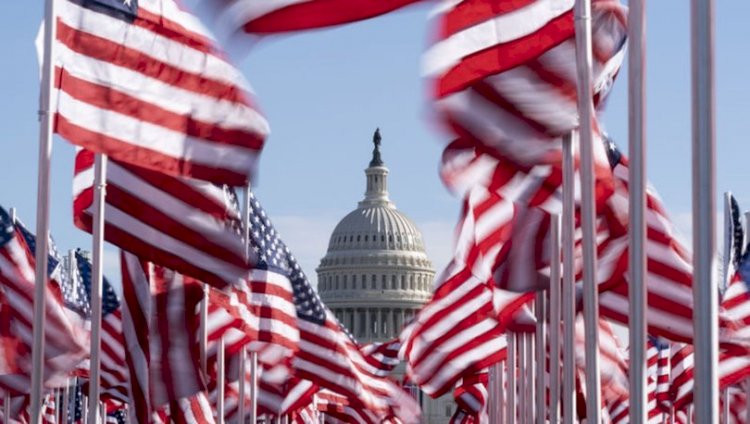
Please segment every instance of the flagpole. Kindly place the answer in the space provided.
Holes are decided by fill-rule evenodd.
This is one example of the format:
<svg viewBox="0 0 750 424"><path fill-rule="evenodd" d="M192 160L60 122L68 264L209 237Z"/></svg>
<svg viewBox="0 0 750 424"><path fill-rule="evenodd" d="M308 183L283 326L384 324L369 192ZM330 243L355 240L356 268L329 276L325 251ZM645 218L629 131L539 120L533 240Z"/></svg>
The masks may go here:
<svg viewBox="0 0 750 424"><path fill-rule="evenodd" d="M251 375L250 394L250 422L254 424L257 420L257 406L258 384L257 374L258 368L258 357L257 352L250 352L250 371Z"/></svg>
<svg viewBox="0 0 750 424"><path fill-rule="evenodd" d="M724 251L722 267L722 273L723 279L721 282L721 294L726 291L733 276L729 275L730 265L733 260L733 253L732 249L734 236L731 232L733 225L732 208L731 204L732 194L728 190L724 195ZM721 392L721 414L720 423L728 423L730 415L729 400L729 388L725 387Z"/></svg>
<svg viewBox="0 0 750 424"><path fill-rule="evenodd" d="M509 332L507 334L507 385L508 386L507 395L506 411L507 415L506 424L516 424L516 401L515 397L516 393L516 380L515 376L516 368L516 337L515 333Z"/></svg>
<svg viewBox="0 0 750 424"><path fill-rule="evenodd" d="M559 404L560 396L559 392L560 380L560 335L561 313L560 309L561 303L560 294L561 284L560 229L560 216L552 213L550 230L551 244L550 249L551 253L550 258L550 278L548 327L550 335L550 382L549 419L549 424L558 424L559 418Z"/></svg>
<svg viewBox="0 0 750 424"><path fill-rule="evenodd" d="M257 352L249 352L250 356L250 371L251 375L250 392L250 422L257 422L257 386L258 382L257 377ZM250 236L251 227L250 218L250 208L251 185L248 183L245 188L243 211L243 223L245 246L245 251L246 259L250 261L250 249L251 251ZM243 376L240 385L240 397L242 400L240 407L241 417L244 417L244 402L245 384L244 373L246 349L243 346L241 357Z"/></svg>
<svg viewBox="0 0 750 424"><path fill-rule="evenodd" d="M245 398L246 390L245 385L246 363L247 356L245 346L241 346L239 353L239 378L238 385L239 383L238 396L239 400L238 405L238 423L243 423L245 414Z"/></svg>
<svg viewBox="0 0 750 424"><path fill-rule="evenodd" d="M585 346L587 410L586 416L588 424L597 424L601 423L600 398L600 366L598 344L598 294L596 280L596 257L595 222L596 216L595 203L593 147L593 95L591 74L592 60L591 15L591 0L575 0L576 51L578 82L578 108L580 125L579 129L581 196L581 218L583 265L583 303Z"/></svg>
<svg viewBox="0 0 750 424"><path fill-rule="evenodd" d="M547 420L545 382L546 360L546 317L545 292L539 291L536 295L536 302L535 309L537 322L535 336L536 336L535 347L536 357L534 363L534 369L536 380L535 388L536 400L536 406L534 409L536 416L536 424L545 424Z"/></svg>
<svg viewBox="0 0 750 424"><path fill-rule="evenodd" d="M529 406L527 400L528 392L526 386L528 384L528 380L526 377L526 333L515 333L516 345L516 353L518 360L518 377L516 381L518 384L518 422L521 424L530 424L526 422L526 410Z"/></svg>
<svg viewBox="0 0 750 424"><path fill-rule="evenodd" d="M563 325L562 410L563 424L574 424L576 407L575 386L575 310L576 306L575 291L574 254L575 212L574 185L573 144L573 131L563 137L562 145L563 185L563 205L561 227L563 270L562 294L561 305Z"/></svg>
<svg viewBox="0 0 750 424"><path fill-rule="evenodd" d="M496 422L499 424L505 424L505 395L506 391L504 387L504 363L507 363L507 355L506 359L495 364L496 388L494 391L494 395L496 400L495 410L496 416ZM506 356L507 354L507 342L506 344Z"/></svg>
<svg viewBox="0 0 750 424"><path fill-rule="evenodd" d="M630 422L634 424L645 424L647 419L646 407L647 403L646 383L646 321L645 308L647 297L645 288L646 268L645 238L646 232L645 210L646 196L646 157L645 153L646 131L645 40L645 0L630 0L629 5L629 97L628 101L629 111L629 247L629 331L630 359L629 364L630 404L629 408Z"/></svg>
<svg viewBox="0 0 750 424"><path fill-rule="evenodd" d="M62 423L69 424L67 419L68 415L68 410L70 391L70 380L66 378L66 384L63 392L63 396L61 410L62 410L61 419Z"/></svg>
<svg viewBox="0 0 750 424"><path fill-rule="evenodd" d="M203 298L200 307L200 338L199 343L201 363L201 369L205 377L208 378L208 369L207 364L208 360L207 353L207 338L208 332L207 328L209 295L209 287L205 283L203 286Z"/></svg>
<svg viewBox="0 0 750 424"><path fill-rule="evenodd" d="M10 418L10 414L11 410L10 405L11 401L11 397L9 391L6 390L4 394L4 420L5 424L9 424L11 423Z"/></svg>
<svg viewBox="0 0 750 424"><path fill-rule="evenodd" d="M717 335L718 321L717 288L712 278L715 256L715 108L714 81L714 0L691 0L692 122L693 192L693 234L694 276L693 285L694 309L695 381L701 382L695 386L694 400L695 422L703 424L717 424L718 384L717 378L718 356L718 344Z"/></svg>
<svg viewBox="0 0 750 424"><path fill-rule="evenodd" d="M89 423L98 424L98 408L100 385L100 362L102 307L103 250L105 202L106 188L107 156L98 152L95 156L94 210L93 231L93 246L91 292L91 325L90 354L89 387L89 398L94 407L89 409Z"/></svg>
<svg viewBox="0 0 750 424"><path fill-rule="evenodd" d="M223 335L219 340L217 362L217 405L216 409L217 417L216 424L224 424L224 405L225 383L225 343Z"/></svg>
<svg viewBox="0 0 750 424"><path fill-rule="evenodd" d="M531 334L525 334L524 337L526 345L526 423L530 424L534 423L534 415L535 397L534 392L535 376L534 372L535 370L534 363L534 336Z"/></svg>
<svg viewBox="0 0 750 424"><path fill-rule="evenodd" d="M31 392L31 422L35 424L40 422L44 360L45 296L48 256L50 171L51 164L52 148L53 114L50 108L54 81L53 76L54 41L56 28L55 21L55 0L45 0L44 29L44 47L40 93L39 116L40 121L38 165L37 214L36 218L35 279L32 361Z"/></svg>

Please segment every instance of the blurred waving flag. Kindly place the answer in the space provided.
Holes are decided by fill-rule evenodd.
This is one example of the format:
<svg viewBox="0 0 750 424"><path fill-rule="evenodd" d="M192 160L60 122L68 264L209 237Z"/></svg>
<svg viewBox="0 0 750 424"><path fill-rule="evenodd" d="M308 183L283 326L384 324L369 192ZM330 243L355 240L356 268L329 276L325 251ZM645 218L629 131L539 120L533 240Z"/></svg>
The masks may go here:
<svg viewBox="0 0 750 424"><path fill-rule="evenodd" d="M241 31L252 34L263 34L284 32L318 28L353 22L381 15L419 1L418 0L284 0L204 0L217 11L222 22L227 22L230 26L230 31Z"/></svg>
<svg viewBox="0 0 750 424"><path fill-rule="evenodd" d="M170 176L113 160L107 166L107 190L105 210L105 240L156 264L172 269L220 289L230 286L244 286L250 267L246 259L243 242L238 230L239 214L225 189L207 182ZM79 228L91 233L93 218L94 174L94 153L87 150L79 150L76 155L75 172L73 183L74 221Z"/></svg>
<svg viewBox="0 0 750 424"><path fill-rule="evenodd" d="M230 64L197 19L173 0L61 0L58 7L53 102L56 132L72 143L98 153L104 153L113 159L172 175L186 176L218 183L241 185L249 182L268 131L268 125L251 101L249 86L239 71Z"/></svg>
<svg viewBox="0 0 750 424"><path fill-rule="evenodd" d="M34 260L23 239L14 228L14 224L6 210L0 207L0 317L2 321L2 340L5 347L0 354L0 387L13 393L22 394L27 392L31 386L31 351L33 343L33 321L35 283ZM83 358L87 352L85 346L87 342L86 338L70 321L63 310L62 302L47 286L45 290L46 299L44 313L46 323L44 335L45 346L43 378L46 383L51 383L57 377L61 377L71 371Z"/></svg>

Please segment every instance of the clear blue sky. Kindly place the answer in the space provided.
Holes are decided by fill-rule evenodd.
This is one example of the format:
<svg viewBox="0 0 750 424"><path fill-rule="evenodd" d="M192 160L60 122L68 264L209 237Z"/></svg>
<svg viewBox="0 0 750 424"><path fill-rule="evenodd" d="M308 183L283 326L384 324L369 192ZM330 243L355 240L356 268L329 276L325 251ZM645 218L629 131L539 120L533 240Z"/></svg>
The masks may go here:
<svg viewBox="0 0 750 424"><path fill-rule="evenodd" d="M263 156L257 194L286 240L311 276L328 243L328 235L337 221L355 207L364 190L363 170L369 160L372 130L379 125L383 135L383 156L391 171L391 197L423 230L437 269L445 265L460 202L448 194L438 180L436 171L444 136L431 127L425 118L425 88L419 77L420 56L426 43L427 25L425 16L430 7L421 5L385 17L345 27L268 40L256 48L239 64L256 90L260 105L271 123L272 133ZM683 232L687 231L691 204L689 2L684 0L648 1L648 174ZM33 43L42 15L43 0L7 2L0 17L0 36L3 61L0 70L0 141L4 155L0 205L17 207L22 220L34 228L35 210L38 127L37 123L38 73ZM745 182L750 176L750 147L746 141L750 119L747 42L750 38L750 3L737 1L717 1L717 37L718 191L733 190L745 208L750 208L750 187ZM56 138L53 157L51 227L61 249L77 247L90 248L91 237L73 227L71 213L72 146ZM604 118L607 129L625 150L627 143L627 72L620 75ZM107 274L118 280L115 249L108 248Z"/></svg>

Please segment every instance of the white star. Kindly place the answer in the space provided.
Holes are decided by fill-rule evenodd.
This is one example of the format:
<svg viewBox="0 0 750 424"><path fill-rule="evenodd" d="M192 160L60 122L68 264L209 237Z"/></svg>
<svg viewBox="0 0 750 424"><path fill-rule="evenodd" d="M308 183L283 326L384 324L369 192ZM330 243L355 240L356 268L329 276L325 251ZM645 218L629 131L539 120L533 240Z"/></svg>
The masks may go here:
<svg viewBox="0 0 750 424"><path fill-rule="evenodd" d="M132 6L131 2L133 1L131 0L123 0L123 4L126 6L130 7Z"/></svg>

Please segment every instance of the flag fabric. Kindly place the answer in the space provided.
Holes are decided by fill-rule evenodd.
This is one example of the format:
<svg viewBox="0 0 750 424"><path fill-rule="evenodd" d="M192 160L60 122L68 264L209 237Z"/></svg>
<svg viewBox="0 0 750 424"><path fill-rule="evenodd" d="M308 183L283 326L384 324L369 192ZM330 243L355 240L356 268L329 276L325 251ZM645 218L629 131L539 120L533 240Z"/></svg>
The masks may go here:
<svg viewBox="0 0 750 424"><path fill-rule="evenodd" d="M125 346L122 328L122 314L119 297L107 279L103 276L102 287L102 322L101 327L100 374L101 394L104 399L112 399L122 402L127 402L129 398L128 385L128 373L125 360ZM91 311L92 263L79 248L74 253L75 266L70 270L70 276L61 288L65 307L76 313L84 320L87 327L90 325ZM77 374L84 377L88 377L89 365L88 361L84 361L78 368Z"/></svg>
<svg viewBox="0 0 750 424"><path fill-rule="evenodd" d="M436 13L436 40L423 56L423 73L434 82L433 105L438 118L450 131L452 135L484 147L494 154L521 165L560 164L561 137L578 127L576 81L575 34L573 15L574 0L538 0L514 2L497 1L483 2L466 0L443 3ZM593 82L596 96L592 101L599 106L609 89L622 61L627 33L625 10L618 2L601 0L592 2ZM594 148L598 175L604 177L609 174L603 149L595 144Z"/></svg>
<svg viewBox="0 0 750 424"><path fill-rule="evenodd" d="M386 377L401 362L399 358L399 353L401 346L400 338L396 338L385 342L378 342L368 343L360 346L360 350L366 362L371 366L370 373L382 377Z"/></svg>
<svg viewBox="0 0 750 424"><path fill-rule="evenodd" d="M242 287L248 274L249 265L246 260L243 242L237 228L239 216L231 203L229 190L206 182L169 176L142 168L111 160L107 168L107 194L105 200L105 240L154 263L170 268L220 289L236 286ZM91 233L94 213L94 155L91 151L79 150L76 155L73 196L74 200L74 223L83 230Z"/></svg>
<svg viewBox="0 0 750 424"><path fill-rule="evenodd" d="M692 258L675 235L672 223L661 201L653 187L646 187L646 246L647 265L645 282L648 296L646 315L649 334L666 338L674 341L692 343L693 329ZM600 256L611 260L612 268L601 273L599 284L603 291L599 298L601 315L624 324L628 323L628 301L627 297L629 280L627 270L628 253L627 228L629 221L627 214L628 190L628 160L622 154L613 168L616 184L614 193L604 205L602 213L608 224L610 235L606 246L602 245ZM745 349L750 340L734 322L735 318L722 307L719 316L719 340L722 346L730 348L740 346ZM749 297L743 298L740 292L748 290L746 286L740 284L736 289L734 308L750 308Z"/></svg>
<svg viewBox="0 0 750 424"><path fill-rule="evenodd" d="M647 343L647 374L650 380L654 380L653 389L653 395L656 408L663 412L668 413L671 408L672 399L670 390L671 366L670 360L671 356L671 350L668 342L651 336L649 336Z"/></svg>
<svg viewBox="0 0 750 424"><path fill-rule="evenodd" d="M65 284L65 280L67 277L66 273L62 272L62 260L51 233L48 239L48 277L57 284L61 286ZM16 218L15 225L16 230L21 234L32 255L35 256L36 248L36 236L24 225L20 219Z"/></svg>
<svg viewBox="0 0 750 424"><path fill-rule="evenodd" d="M125 336L129 349L128 367L134 377L131 381L131 389L137 396L134 403L142 408L150 407L150 410L137 410L136 416L141 417L170 402L193 396L205 389L205 383L201 375L199 353L197 349L198 316L197 305L203 298L203 288L200 282L165 268L156 266L146 269L138 259L130 254L123 254L122 259L124 291L128 305L127 320L133 320L125 325ZM137 327L143 317L148 317L148 327ZM149 336L147 342L138 339L145 335ZM148 374L148 387L143 381Z"/></svg>
<svg viewBox="0 0 750 424"><path fill-rule="evenodd" d="M219 15L219 20L233 29L252 34L268 34L319 28L354 22L378 16L417 2L419 0L387 0L383 1L363 0L348 1L334 0L286 0L282 1L266 0L211 0L206 3L209 3Z"/></svg>
<svg viewBox="0 0 750 424"><path fill-rule="evenodd" d="M127 350L125 356L129 374L130 411L137 422L148 422L151 418L151 400L149 384L149 375L150 347L149 347L151 311L150 283L149 279L150 271L149 263L123 251L120 259L123 290L123 332Z"/></svg>
<svg viewBox="0 0 750 424"><path fill-rule="evenodd" d="M418 408L410 399L406 399L397 385L370 372L369 367L355 342L325 306L310 284L296 259L280 238L258 200L254 195L250 198L251 250L252 261L260 266L265 265L268 271L283 275L291 284L296 317L296 325L299 330L299 348L291 362L292 373L299 379L313 381L318 385L346 397L352 404L369 411L377 417L383 417L393 414L408 423L417 420L415 413Z"/></svg>
<svg viewBox="0 0 750 424"><path fill-rule="evenodd" d="M215 423L213 411L207 397L206 393L202 391L187 398L182 398L172 402L170 405L169 411L171 422L178 424L211 424Z"/></svg>
<svg viewBox="0 0 750 424"><path fill-rule="evenodd" d="M245 185L254 169L269 126L252 103L248 85L239 71L230 64L196 17L172 0L142 0L138 1L96 0L89 1L59 0L55 46L55 90L53 94L54 130L72 143L116 160L164 173L235 185Z"/></svg>
<svg viewBox="0 0 750 424"><path fill-rule="evenodd" d="M0 208L0 318L3 330L1 336L5 347L0 354L0 387L13 393L20 394L27 393L31 385L31 353L33 342L33 320L35 283L34 260L23 239L16 231L9 215L4 208ZM45 292L46 299L44 312L46 323L44 336L45 346L43 361L44 366L43 377L45 384L55 384L55 380L71 371L83 358L87 353L85 335L71 323L63 310L62 303L47 286Z"/></svg>
<svg viewBox="0 0 750 424"><path fill-rule="evenodd" d="M489 374L486 369L481 372L462 377L457 383L453 395L458 407L457 411L459 410L466 414L474 417L475 422L480 423L487 423L489 418L487 409L490 395L488 392L489 378Z"/></svg>
<svg viewBox="0 0 750 424"><path fill-rule="evenodd" d="M743 224L739 205L735 197L730 192L729 197L729 210L725 211L725 220L724 237L725 241L724 248L724 260L723 279L721 287L722 293L726 290L735 274L743 256L745 245L745 230Z"/></svg>

